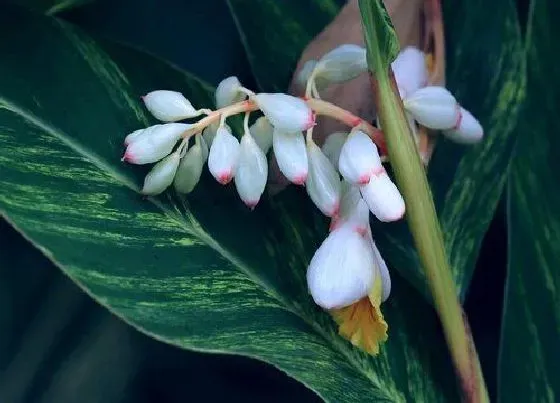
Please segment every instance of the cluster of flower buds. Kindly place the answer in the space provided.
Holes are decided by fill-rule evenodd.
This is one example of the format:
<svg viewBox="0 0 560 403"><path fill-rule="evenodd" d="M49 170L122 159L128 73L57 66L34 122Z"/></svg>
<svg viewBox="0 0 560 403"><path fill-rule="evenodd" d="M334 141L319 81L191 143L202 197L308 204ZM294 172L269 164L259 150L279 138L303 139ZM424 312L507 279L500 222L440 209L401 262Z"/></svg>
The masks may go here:
<svg viewBox="0 0 560 403"><path fill-rule="evenodd" d="M280 171L291 183L304 186L310 198L320 211L331 220L330 233L314 255L307 271L308 286L315 303L327 310L344 308L368 297L377 304L389 297L390 281L387 267L375 245L369 223L370 212L380 221L388 222L401 219L405 212L404 200L382 164L378 148L372 138L373 127L355 116L350 131L332 133L321 147L316 144L312 136L316 115L328 115L333 108L320 109L326 102L319 100L319 92L331 83L339 83L356 77L367 70L366 50L356 45L343 45L325 54L321 59L308 62L298 76L299 82L306 87L306 100L281 93L255 93L243 87L236 77L225 78L215 91L216 110L197 109L179 92L160 90L151 92L142 98L151 114L164 123L134 131L125 138L126 151L122 160L135 164L156 163L145 178L142 194L157 195L172 185L178 193L189 193L196 187L206 162L211 175L223 186L233 181L241 200L252 209L257 205L266 187L268 172L267 154L271 148ZM452 139L466 143L481 139L482 129L472 115L458 105L454 97L444 88L426 86L427 70L423 52L407 47L395 61L393 67L406 112L423 127L441 130ZM229 116L245 113L243 132L239 141L226 122ZM258 110L263 114L249 126L249 114ZM191 118L199 118L195 123L176 123ZM374 288L378 295L371 296Z"/></svg>

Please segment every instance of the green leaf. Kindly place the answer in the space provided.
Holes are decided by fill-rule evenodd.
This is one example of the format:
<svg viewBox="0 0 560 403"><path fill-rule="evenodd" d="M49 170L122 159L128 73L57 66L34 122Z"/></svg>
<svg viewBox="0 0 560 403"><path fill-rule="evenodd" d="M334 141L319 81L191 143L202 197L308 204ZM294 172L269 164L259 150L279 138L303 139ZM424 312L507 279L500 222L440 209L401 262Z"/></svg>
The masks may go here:
<svg viewBox="0 0 560 403"><path fill-rule="evenodd" d="M558 115L557 110L560 99L560 77L553 72L557 65L557 48L555 44L560 32L556 17L560 11L560 5L557 1L532 1L527 39L527 76L526 100L523 110L524 119L517 128L518 136L508 187L509 241L509 267L506 287L499 368L499 399L503 402L517 401L530 402L557 402L560 398L560 384L557 379L560 368L560 270L560 204L559 181L560 163L557 152L560 148Z"/></svg>
<svg viewBox="0 0 560 403"><path fill-rule="evenodd" d="M91 2L95 0L6 0L9 2L33 9L44 13L49 15L53 15L69 9L83 5Z"/></svg>
<svg viewBox="0 0 560 403"><path fill-rule="evenodd" d="M368 52L368 62L369 66L374 66L374 71L388 71L390 64L397 56L400 48L395 29L382 1L378 0L359 0L360 10L365 31L364 36L367 49L377 49L377 52Z"/></svg>
<svg viewBox="0 0 560 403"><path fill-rule="evenodd" d="M394 295L383 307L390 329L390 338L376 359L361 353L337 335L332 320L312 303L305 286L305 270L312 253L326 233L327 223L320 217L301 189L294 189L273 200L265 200L252 214L244 207L231 187L223 189L207 176L188 200L168 194L156 199L143 199L136 191L146 168L127 166L120 162L123 135L146 124L150 121L138 98L148 90L171 87L184 92L198 106L210 105L210 89L201 82L143 54L114 45L103 48L82 33L58 21L5 6L0 17L0 54L9 55L0 66L0 212L90 295L132 325L158 339L187 349L245 355L269 362L310 387L326 400L341 402L378 401L457 401L450 361L441 347L443 341L433 310L399 276L394 276Z"/></svg>

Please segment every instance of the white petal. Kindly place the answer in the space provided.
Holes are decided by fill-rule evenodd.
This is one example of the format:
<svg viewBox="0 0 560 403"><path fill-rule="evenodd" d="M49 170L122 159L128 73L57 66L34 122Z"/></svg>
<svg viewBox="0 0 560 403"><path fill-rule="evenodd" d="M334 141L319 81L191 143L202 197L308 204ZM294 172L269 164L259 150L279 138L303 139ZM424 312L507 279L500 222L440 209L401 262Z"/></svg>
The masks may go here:
<svg viewBox="0 0 560 403"><path fill-rule="evenodd" d="M180 161L180 156L178 152L175 152L157 163L146 176L141 193L145 195L155 195L160 193L170 186L173 181L176 172Z"/></svg>
<svg viewBox="0 0 560 403"><path fill-rule="evenodd" d="M233 177L238 160L239 154L239 141L224 127L220 127L218 130L210 149L208 161L208 166L211 173L218 182L224 185L230 182Z"/></svg>
<svg viewBox="0 0 560 403"><path fill-rule="evenodd" d="M259 117L255 122L249 129L250 133L261 150L266 154L272 146L273 138L273 130L274 130L272 126L266 117Z"/></svg>
<svg viewBox="0 0 560 403"><path fill-rule="evenodd" d="M318 208L327 216L332 217L337 215L339 211L341 194L341 185L339 175L334 167L316 144L312 141L307 143L307 149L309 164L309 171L306 183L306 190L311 199Z"/></svg>
<svg viewBox="0 0 560 403"><path fill-rule="evenodd" d="M285 177L293 183L300 185L304 184L308 176L308 159L306 150L304 137L300 132L290 133L275 129L273 133L273 148L277 163L280 170Z"/></svg>
<svg viewBox="0 0 560 403"><path fill-rule="evenodd" d="M331 230L339 228L343 225L348 225L354 230L362 235L366 234L369 227L369 209L367 204L362 198L359 186L351 184L346 181L342 181L341 188L341 197L340 208L338 216L334 218L331 224Z"/></svg>
<svg viewBox="0 0 560 403"><path fill-rule="evenodd" d="M301 99L281 93L261 93L254 96L255 101L264 114L275 128L290 133L307 130L315 124L315 117L313 112L308 106L306 102Z"/></svg>
<svg viewBox="0 0 560 403"><path fill-rule="evenodd" d="M367 295L373 284L375 273L373 269L374 261L373 251L366 239L348 227L344 226L330 233L330 234L315 253L307 270L307 281L310 292L315 302L324 309L329 309L345 307L357 301Z"/></svg>
<svg viewBox="0 0 560 403"><path fill-rule="evenodd" d="M460 110L460 114L461 114L458 127L442 132L445 136L458 143L467 144L473 144L480 141L483 136L483 129L478 120L467 110L461 107Z"/></svg>
<svg viewBox="0 0 560 403"><path fill-rule="evenodd" d="M256 206L265 188L268 174L268 166L266 156L257 144L250 134L245 134L242 138L240 146L239 158L235 173L235 184L238 192L242 200L248 207L253 208Z"/></svg>
<svg viewBox="0 0 560 403"><path fill-rule="evenodd" d="M192 105L180 92L163 90L159 90L157 91L153 91L144 96L143 100L148 110L158 119L165 122L171 122L197 116L199 115Z"/></svg>
<svg viewBox="0 0 560 403"><path fill-rule="evenodd" d="M344 144L349 133L340 132L336 132L329 135L326 139L322 147L321 146L322 151L333 165L333 166L338 167L338 164L341 151Z"/></svg>
<svg viewBox="0 0 560 403"><path fill-rule="evenodd" d="M355 131L349 135L341 150L338 166L340 172L345 179L351 183L360 184L365 184L369 182L371 176L378 173L383 169L378 151L376 146L368 135L361 131Z"/></svg>
<svg viewBox="0 0 560 403"><path fill-rule="evenodd" d="M428 80L428 73L425 60L425 53L414 47L407 47L402 50L392 64L392 67L399 90L402 98L405 98L426 85Z"/></svg>
<svg viewBox="0 0 560 403"><path fill-rule="evenodd" d="M179 123L168 123L170 124L158 125L147 128L144 132L139 135L129 144L123 157L123 160L134 164L143 164L152 163L158 161L170 153L177 142L185 131L189 129L192 125Z"/></svg>
<svg viewBox="0 0 560 403"><path fill-rule="evenodd" d="M442 87L431 86L419 89L410 96L404 100L404 105L407 111L422 125L431 129L441 130L453 128L456 124L459 117L459 107L454 97L449 91Z"/></svg>
<svg viewBox="0 0 560 403"><path fill-rule="evenodd" d="M381 302L385 302L390 295L391 289L391 280L388 268L382 256L373 239L372 233L370 227L368 227L366 236L369 241L373 251L374 255L374 263L375 267L376 275L380 275L382 285L382 289Z"/></svg>
<svg viewBox="0 0 560 403"><path fill-rule="evenodd" d="M360 187L363 198L366 202L370 210L380 221L387 222L399 220L403 217L405 210L405 206L404 201L399 191L385 171L381 174L372 176L369 183Z"/></svg>
<svg viewBox="0 0 560 403"><path fill-rule="evenodd" d="M188 150L181 160L176 173L173 183L174 187L178 192L187 194L191 192L199 181L203 168L204 163L202 143L198 141Z"/></svg>
<svg viewBox="0 0 560 403"><path fill-rule="evenodd" d="M240 101L246 98L246 94L241 91L242 86L237 77L235 76L231 76L221 81L218 86L215 93L215 97L216 107L219 109L230 105Z"/></svg>
<svg viewBox="0 0 560 403"><path fill-rule="evenodd" d="M319 61L316 67L318 72L318 76L331 82L343 82L354 78L367 70L366 49L357 45L349 44L344 44L332 50L324 55Z"/></svg>
<svg viewBox="0 0 560 403"><path fill-rule="evenodd" d="M146 129L138 129L127 135L124 140L124 145L127 146L134 141L140 137L140 135L144 133Z"/></svg>

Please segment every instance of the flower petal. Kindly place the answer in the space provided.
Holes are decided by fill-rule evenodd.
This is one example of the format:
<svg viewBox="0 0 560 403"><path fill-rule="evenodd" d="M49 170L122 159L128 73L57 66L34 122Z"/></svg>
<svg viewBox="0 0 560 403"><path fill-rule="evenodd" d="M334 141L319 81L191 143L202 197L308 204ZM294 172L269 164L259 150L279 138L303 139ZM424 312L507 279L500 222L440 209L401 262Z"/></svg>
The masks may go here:
<svg viewBox="0 0 560 403"><path fill-rule="evenodd" d="M293 183L300 185L304 184L308 175L308 159L305 144L305 140L300 132L290 133L275 129L273 133L273 148L277 163L280 170L285 177Z"/></svg>
<svg viewBox="0 0 560 403"><path fill-rule="evenodd" d="M157 163L145 177L144 184L141 193L145 195L155 195L161 193L172 184L176 172L180 161L180 156L178 152L175 152Z"/></svg>
<svg viewBox="0 0 560 403"><path fill-rule="evenodd" d="M343 82L354 78L367 71L366 49L360 46L352 44L343 44L325 54L319 61L316 67L317 71L317 76L330 82L337 83Z"/></svg>
<svg viewBox="0 0 560 403"><path fill-rule="evenodd" d="M268 174L268 166L266 156L250 134L245 134L242 138L240 145L239 160L235 172L235 184L238 192L242 200L248 207L253 208L257 205L265 188Z"/></svg>
<svg viewBox="0 0 560 403"><path fill-rule="evenodd" d="M392 64L392 67L397 84L402 98L406 98L407 96L412 94L419 89L426 86L428 78L428 72L425 60L425 54L420 50L414 47L409 46L402 50Z"/></svg>
<svg viewBox="0 0 560 403"><path fill-rule="evenodd" d="M179 123L168 123L170 124L156 125L145 129L144 132L136 136L128 145L125 153L123 157L124 161L135 164L144 164L156 162L170 153L177 142L185 131L189 129L192 125Z"/></svg>
<svg viewBox="0 0 560 403"><path fill-rule="evenodd" d="M259 117L255 122L250 128L249 130L254 140L264 153L266 154L272 146L273 138L273 133L274 129L266 117Z"/></svg>
<svg viewBox="0 0 560 403"><path fill-rule="evenodd" d="M366 202L370 210L380 221L387 222L395 221L401 219L405 212L405 206L404 201L399 191L395 185L391 180L385 171L381 174L372 176L368 184L361 186L360 190L363 198Z"/></svg>
<svg viewBox="0 0 560 403"><path fill-rule="evenodd" d="M327 157L333 165L333 166L338 167L338 164L341 151L344 144L349 133L339 132L334 132L327 137L322 147L321 146L322 151Z"/></svg>
<svg viewBox="0 0 560 403"><path fill-rule="evenodd" d="M484 132L482 127L478 120L467 110L461 107L460 110L460 117L458 121L458 125L452 129L443 131L443 134L450 139L455 142L463 144L473 144L479 142L483 137Z"/></svg>
<svg viewBox="0 0 560 403"><path fill-rule="evenodd" d="M456 100L450 92L442 87L430 86L419 89L410 96L404 99L404 104L405 108L421 125L431 129L442 130L453 128L456 124L459 117L459 107Z"/></svg>
<svg viewBox="0 0 560 403"><path fill-rule="evenodd" d="M211 173L220 184L224 185L230 182L233 177L238 160L239 154L239 142L236 137L233 136L227 128L220 126L210 148L208 162L208 166Z"/></svg>
<svg viewBox="0 0 560 403"><path fill-rule="evenodd" d="M243 87L236 76L231 76L222 80L219 84L215 92L215 102L218 109L225 107L237 102L241 101L246 98L246 94L239 90Z"/></svg>
<svg viewBox="0 0 560 403"><path fill-rule="evenodd" d="M307 149L309 164L309 171L306 183L306 189L308 194L317 207L327 216L332 217L337 215L340 207L341 187L339 175L334 167L316 144L312 141L307 143Z"/></svg>
<svg viewBox="0 0 560 403"><path fill-rule="evenodd" d="M260 93L252 97L269 121L275 128L290 133L307 130L315 125L315 117L313 112L308 106L306 102L301 99L281 93Z"/></svg>
<svg viewBox="0 0 560 403"><path fill-rule="evenodd" d="M378 151L376 146L368 135L363 132L358 130L349 135L341 150L338 166L339 170L342 175L348 182L356 184L367 184L371 176L378 173L383 169Z"/></svg>
<svg viewBox="0 0 560 403"><path fill-rule="evenodd" d="M192 146L182 158L178 167L173 183L174 187L178 192L188 194L193 190L200 179L204 164L203 146L200 140ZM202 139L200 133L198 136Z"/></svg>
<svg viewBox="0 0 560 403"><path fill-rule="evenodd" d="M180 92L163 90L157 90L149 93L142 98L147 108L156 119L166 122L171 122L197 116L199 115L192 105Z"/></svg>

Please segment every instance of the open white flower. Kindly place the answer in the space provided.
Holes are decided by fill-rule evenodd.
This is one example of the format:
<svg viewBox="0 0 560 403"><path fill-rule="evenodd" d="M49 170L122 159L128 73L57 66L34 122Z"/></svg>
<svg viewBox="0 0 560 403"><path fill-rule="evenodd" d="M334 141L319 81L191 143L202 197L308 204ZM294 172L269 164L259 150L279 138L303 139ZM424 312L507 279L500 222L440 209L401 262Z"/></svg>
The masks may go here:
<svg viewBox="0 0 560 403"><path fill-rule="evenodd" d="M239 157L235 172L235 183L238 193L245 204L251 209L255 207L259 201L261 196L264 191L266 184L268 172L268 166L266 156L250 134L247 133L242 137L239 149Z"/></svg>
<svg viewBox="0 0 560 403"><path fill-rule="evenodd" d="M230 182L233 177L237 164L239 156L239 142L236 137L232 135L226 127L222 126L218 128L217 133L211 145L208 160L208 166L211 173L220 184L224 185Z"/></svg>
<svg viewBox="0 0 560 403"><path fill-rule="evenodd" d="M180 161L180 155L178 151L176 151L158 162L145 177L144 184L141 193L145 195L155 195L161 193L172 184L176 172Z"/></svg>
<svg viewBox="0 0 560 403"><path fill-rule="evenodd" d="M337 215L340 207L341 187L339 175L334 167L320 149L312 140L307 143L307 151L309 163L309 171L306 183L306 190L311 199L323 214L329 217L333 217Z"/></svg>
<svg viewBox="0 0 560 403"><path fill-rule="evenodd" d="M305 145L305 141L301 132L290 133L275 129L273 133L273 146L274 154L280 170L287 179L294 184L303 185L308 177L308 158Z"/></svg>
<svg viewBox="0 0 560 403"><path fill-rule="evenodd" d="M315 117L313 112L309 107L306 102L301 99L281 93L258 93L252 98L270 122L276 129L289 133L305 131L315 125Z"/></svg>
<svg viewBox="0 0 560 403"><path fill-rule="evenodd" d="M341 150L338 165L339 170L342 175L348 182L361 185L366 184L370 181L370 176L380 173L383 169L378 151L376 146L368 135L359 130L354 132L350 133Z"/></svg>
<svg viewBox="0 0 560 403"><path fill-rule="evenodd" d="M193 107L189 100L184 97L180 92L164 90L157 90L144 95L143 100L147 108L156 119L166 122L171 122L189 118L199 116L199 112Z"/></svg>
<svg viewBox="0 0 560 403"><path fill-rule="evenodd" d="M149 127L140 132L134 132L125 139L129 143L122 160L134 164L144 164L153 163L158 161L170 153L177 142L185 131L189 129L192 125L180 123L170 123L166 124Z"/></svg>

